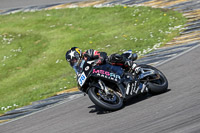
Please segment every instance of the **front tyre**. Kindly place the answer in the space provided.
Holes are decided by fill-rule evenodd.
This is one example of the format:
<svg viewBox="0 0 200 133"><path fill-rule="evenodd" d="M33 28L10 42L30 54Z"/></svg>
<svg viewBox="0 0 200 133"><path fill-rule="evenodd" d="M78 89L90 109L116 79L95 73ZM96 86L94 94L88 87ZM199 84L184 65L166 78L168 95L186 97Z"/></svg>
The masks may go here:
<svg viewBox="0 0 200 133"><path fill-rule="evenodd" d="M112 91L109 95L105 95L105 93L100 89L95 87L91 87L88 91L88 93L89 97L94 104L103 109L111 111L120 110L118 109L122 108L123 104L123 101L121 97L114 91Z"/></svg>
<svg viewBox="0 0 200 133"><path fill-rule="evenodd" d="M152 94L158 94L166 92L168 89L168 81L164 74L159 70L154 67L153 67L149 65L141 65L142 68L147 68L151 69L155 71L159 74L159 78L154 80L150 80L148 83L149 92Z"/></svg>

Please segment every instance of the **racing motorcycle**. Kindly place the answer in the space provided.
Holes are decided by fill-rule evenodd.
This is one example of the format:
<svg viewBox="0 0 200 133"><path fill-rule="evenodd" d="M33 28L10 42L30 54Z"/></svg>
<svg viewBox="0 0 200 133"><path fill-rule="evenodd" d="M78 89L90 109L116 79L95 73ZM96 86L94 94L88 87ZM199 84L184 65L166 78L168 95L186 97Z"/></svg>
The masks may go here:
<svg viewBox="0 0 200 133"><path fill-rule="evenodd" d="M77 65L73 67L76 72L78 85L79 90L89 95L90 100L97 106L105 110L115 111L123 107L124 101L130 98L139 94L144 93L159 94L167 91L168 87L168 83L167 79L163 73L159 70L152 66L143 64L138 66L140 67L140 73L131 72L127 71L120 66L116 66L112 65L108 62L102 65L94 66L91 61L81 60ZM134 61L137 59L137 55L135 53L134 56L135 58L131 59Z"/></svg>

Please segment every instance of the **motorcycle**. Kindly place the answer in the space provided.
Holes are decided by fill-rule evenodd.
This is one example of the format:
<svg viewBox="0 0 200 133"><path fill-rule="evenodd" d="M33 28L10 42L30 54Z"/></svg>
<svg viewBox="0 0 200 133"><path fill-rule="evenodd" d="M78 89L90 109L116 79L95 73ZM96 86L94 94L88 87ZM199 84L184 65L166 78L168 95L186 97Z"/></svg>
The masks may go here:
<svg viewBox="0 0 200 133"><path fill-rule="evenodd" d="M163 73L159 70L152 66L143 64L139 65L140 69L140 73L129 72L125 70L120 66L116 66L112 65L108 62L102 65L93 66L92 61L87 61L83 59L77 65L73 67L76 72L78 85L79 90L83 92L88 95L91 101L97 106L105 110L115 111L121 109L123 106L125 101L131 97L144 93L159 94L167 91L168 87L168 83L167 79ZM134 59L131 60L135 61L138 55L134 54Z"/></svg>

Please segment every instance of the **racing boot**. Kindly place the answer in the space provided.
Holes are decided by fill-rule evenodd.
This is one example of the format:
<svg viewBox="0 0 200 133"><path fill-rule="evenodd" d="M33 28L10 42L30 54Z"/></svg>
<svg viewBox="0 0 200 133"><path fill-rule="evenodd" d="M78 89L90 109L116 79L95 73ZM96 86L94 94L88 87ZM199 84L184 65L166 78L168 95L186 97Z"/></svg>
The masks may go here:
<svg viewBox="0 0 200 133"><path fill-rule="evenodd" d="M130 71L132 72L130 73L136 74L140 74L138 73L142 70L141 69L135 62L131 60L126 60L128 61L125 61L124 65L129 67Z"/></svg>

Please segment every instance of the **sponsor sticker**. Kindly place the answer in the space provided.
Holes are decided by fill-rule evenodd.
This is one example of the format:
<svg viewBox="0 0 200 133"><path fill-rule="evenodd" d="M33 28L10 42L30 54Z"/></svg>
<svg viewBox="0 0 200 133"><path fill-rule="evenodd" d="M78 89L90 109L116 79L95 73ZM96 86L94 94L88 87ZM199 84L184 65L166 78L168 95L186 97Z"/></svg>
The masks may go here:
<svg viewBox="0 0 200 133"><path fill-rule="evenodd" d="M80 77L79 76L78 82L80 86L84 86L82 85L84 84L86 80L86 76L84 72L83 72Z"/></svg>

